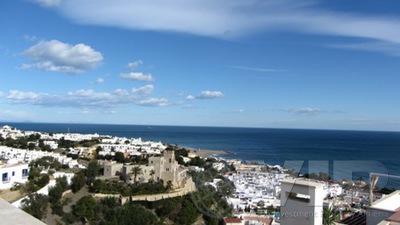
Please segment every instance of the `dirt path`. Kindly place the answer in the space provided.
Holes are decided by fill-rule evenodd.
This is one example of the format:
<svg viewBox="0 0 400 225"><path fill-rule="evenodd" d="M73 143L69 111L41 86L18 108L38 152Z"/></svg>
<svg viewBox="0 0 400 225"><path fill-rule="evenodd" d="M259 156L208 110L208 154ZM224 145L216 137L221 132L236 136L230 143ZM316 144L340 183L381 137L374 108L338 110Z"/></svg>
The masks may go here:
<svg viewBox="0 0 400 225"><path fill-rule="evenodd" d="M68 198L70 199L68 204L63 207L63 211L66 213L68 213L72 212L72 206L76 204L77 201L84 196L89 194L87 187L85 187L76 193L72 193L72 192L65 195L65 196L60 200L63 201ZM62 222L62 218L59 216L51 213L51 209L49 205L46 216L47 217L43 220L46 224L51 225L55 225L64 224L64 222Z"/></svg>

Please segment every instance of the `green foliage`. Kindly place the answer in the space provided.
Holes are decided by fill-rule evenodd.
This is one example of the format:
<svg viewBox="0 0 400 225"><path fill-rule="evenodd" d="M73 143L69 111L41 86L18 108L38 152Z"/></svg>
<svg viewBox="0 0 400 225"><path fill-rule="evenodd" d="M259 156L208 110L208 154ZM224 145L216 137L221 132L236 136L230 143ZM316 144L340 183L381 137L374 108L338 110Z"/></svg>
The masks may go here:
<svg viewBox="0 0 400 225"><path fill-rule="evenodd" d="M125 161L125 157L123 153L121 152L116 152L114 158L114 160L118 162L119 163L124 163Z"/></svg>
<svg viewBox="0 0 400 225"><path fill-rule="evenodd" d="M43 157L38 159L31 162L30 165L32 167L41 169L45 169L50 168L50 169L59 170L61 167L62 169L62 164L56 159L53 157L49 156L45 156Z"/></svg>
<svg viewBox="0 0 400 225"><path fill-rule="evenodd" d="M60 216L63 216L64 215L63 206L63 205L58 202L59 203L51 204L52 212L52 214L56 214Z"/></svg>
<svg viewBox="0 0 400 225"><path fill-rule="evenodd" d="M47 196L40 194L35 194L31 195L27 198L22 201L22 210L23 210L28 213L37 218L40 219L44 218L46 214L48 205L48 200Z"/></svg>
<svg viewBox="0 0 400 225"><path fill-rule="evenodd" d="M59 148L63 148L67 149L72 147L72 148L77 146L77 143L74 142L69 140L65 140L63 136L62 139L61 137L58 141L58 146Z"/></svg>
<svg viewBox="0 0 400 225"><path fill-rule="evenodd" d="M30 171L29 169L29 174L28 179L29 181L25 184L27 193L31 193L34 192L40 189L49 183L50 177L49 179L49 175L45 174L40 174L40 172L38 168L31 167Z"/></svg>
<svg viewBox="0 0 400 225"><path fill-rule="evenodd" d="M41 174L36 184L38 185L39 189L45 186L49 183L50 179L48 174Z"/></svg>
<svg viewBox="0 0 400 225"><path fill-rule="evenodd" d="M128 205L122 208L122 210L117 211L118 224L125 225L150 225L157 224L158 220L157 216L154 213L142 206L137 204L128 204Z"/></svg>
<svg viewBox="0 0 400 225"><path fill-rule="evenodd" d="M90 195L85 195L87 196L82 197L73 208L73 214L78 218L86 218L87 220L91 220L95 215L95 209L96 203L94 198Z"/></svg>
<svg viewBox="0 0 400 225"><path fill-rule="evenodd" d="M63 191L62 187L60 185L56 185L56 186L49 190L49 201L51 204L55 204L61 199Z"/></svg>
<svg viewBox="0 0 400 225"><path fill-rule="evenodd" d="M99 172L101 168L102 167L98 164L97 160L91 160L88 165L86 170L85 171L86 178L86 182L88 185L92 185L97 175L98 177L99 173Z"/></svg>
<svg viewBox="0 0 400 225"><path fill-rule="evenodd" d="M334 210L332 207L328 207L323 209L323 225L334 225L336 220L338 220L339 216Z"/></svg>
<svg viewBox="0 0 400 225"><path fill-rule="evenodd" d="M206 165L206 161L202 158L201 158L198 156L194 157L196 158L191 159L191 162L190 160L189 165L194 166L203 167L203 169Z"/></svg>
<svg viewBox="0 0 400 225"><path fill-rule="evenodd" d="M232 192L234 186L230 181L220 176L217 171L210 169L203 172L193 172L191 173L193 181L195 182L198 191L191 194L191 198L197 209L204 214L207 219L215 218L219 220L226 216L230 215L232 211L232 206L228 204L225 197L229 196ZM204 184L213 180L214 178L218 178L222 179L218 186L219 189L217 190L211 186L205 186Z"/></svg>
<svg viewBox="0 0 400 225"><path fill-rule="evenodd" d="M154 194L165 193L168 191L168 187L163 185L165 184L162 181L158 182L151 181L147 183L143 183L127 184L123 182L119 181L113 181L107 180L105 181L97 179L95 181L90 189L91 192L107 194L120 194L124 196L130 196L146 194Z"/></svg>
<svg viewBox="0 0 400 225"><path fill-rule="evenodd" d="M324 181L328 181L332 179L331 178L327 173L320 172L319 174L313 173L309 174L305 174L304 177L306 178L318 180Z"/></svg>
<svg viewBox="0 0 400 225"><path fill-rule="evenodd" d="M76 174L75 175L71 180L71 188L74 193L79 191L85 184L86 183L86 179L85 175L81 172L80 172Z"/></svg>
<svg viewBox="0 0 400 225"><path fill-rule="evenodd" d="M63 215L62 220L67 224L73 224L76 220L77 222L77 219L74 214L70 213L67 213Z"/></svg>
<svg viewBox="0 0 400 225"><path fill-rule="evenodd" d="M65 215L64 214L63 209L63 205L60 202L62 195L65 190L67 190L68 186L67 178L64 175L63 177L57 178L56 181L56 186L49 190L49 202L51 203L52 213L61 216Z"/></svg>
<svg viewBox="0 0 400 225"><path fill-rule="evenodd" d="M136 183L137 176L143 173L141 168L138 166L136 166L132 168L132 171L131 171L134 177L134 183Z"/></svg>
<svg viewBox="0 0 400 225"><path fill-rule="evenodd" d="M194 205L191 201L185 198L184 198L182 202L182 207L178 214L177 215L175 222L177 222L177 224L185 225L189 225L194 223L200 214L197 211L197 210Z"/></svg>
<svg viewBox="0 0 400 225"><path fill-rule="evenodd" d="M56 185L60 186L62 189L64 191L68 189L68 184L67 177L65 176L57 178L56 179Z"/></svg>

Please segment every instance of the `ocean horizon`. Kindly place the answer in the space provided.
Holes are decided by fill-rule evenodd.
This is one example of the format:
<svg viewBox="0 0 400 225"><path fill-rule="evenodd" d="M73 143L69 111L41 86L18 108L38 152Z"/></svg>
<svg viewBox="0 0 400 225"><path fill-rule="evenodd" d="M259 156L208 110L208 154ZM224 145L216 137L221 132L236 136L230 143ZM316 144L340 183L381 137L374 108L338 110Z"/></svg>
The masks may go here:
<svg viewBox="0 0 400 225"><path fill-rule="evenodd" d="M233 153L221 156L228 159L239 159L245 161L251 161L273 165L283 165L296 171L300 169L300 173L323 172L329 173L335 179L356 180L360 177L367 180L370 172L386 173L394 175L400 175L400 162L396 155L400 149L400 132L390 131L367 131L296 129L270 128L214 127L182 126L142 125L89 124L67 123L36 123L0 122L0 126L9 125L18 129L42 132L71 133L97 133L101 135L107 135L130 138L142 138L143 140L160 141L167 144L196 149L223 150ZM384 178L377 185L400 189L400 180Z"/></svg>

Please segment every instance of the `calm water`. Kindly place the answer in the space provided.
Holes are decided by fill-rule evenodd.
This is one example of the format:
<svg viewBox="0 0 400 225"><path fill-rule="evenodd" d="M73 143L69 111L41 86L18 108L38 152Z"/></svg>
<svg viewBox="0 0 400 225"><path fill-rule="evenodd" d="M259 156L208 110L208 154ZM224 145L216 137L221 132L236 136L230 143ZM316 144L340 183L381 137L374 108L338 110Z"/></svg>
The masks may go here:
<svg viewBox="0 0 400 225"><path fill-rule="evenodd" d="M71 133L95 133L123 137L140 137L145 140L161 141L166 143L195 148L218 150L227 150L234 153L225 157L273 164L286 165L294 168L295 161L305 162L301 172L306 173L308 167L312 168L310 172L323 171L328 172L336 178L343 178L352 179L347 176L350 171L355 171L352 176L354 180L361 176L368 177L368 172L376 172L400 175L400 132L349 131L315 130L281 129L239 128L197 127L163 126L115 125L69 124L20 123L6 123L21 130L31 130L45 132L68 132L68 128ZM400 180L389 179L389 186L400 188ZM310 161L320 161L317 163L306 164ZM381 186L385 184L387 180L383 179Z"/></svg>

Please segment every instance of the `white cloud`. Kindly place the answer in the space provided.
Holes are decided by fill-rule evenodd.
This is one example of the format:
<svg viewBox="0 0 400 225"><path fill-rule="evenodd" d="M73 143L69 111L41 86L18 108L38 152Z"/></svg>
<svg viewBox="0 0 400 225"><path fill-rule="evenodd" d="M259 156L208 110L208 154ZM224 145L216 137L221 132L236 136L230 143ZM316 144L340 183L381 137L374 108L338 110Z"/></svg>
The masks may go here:
<svg viewBox="0 0 400 225"><path fill-rule="evenodd" d="M325 112L324 110L317 108L313 108L306 107L302 108L298 108L286 109L280 110L287 112L302 115L312 115L319 114Z"/></svg>
<svg viewBox="0 0 400 225"><path fill-rule="evenodd" d="M32 116L29 112L20 110L4 110L0 111L0 119L3 120L11 121L20 120L30 120Z"/></svg>
<svg viewBox="0 0 400 225"><path fill-rule="evenodd" d="M211 99L220 98L224 97L224 94L220 91L215 91L205 90L207 91L202 91L199 95L195 96L191 95L187 95L185 99L187 100L202 99Z"/></svg>
<svg viewBox="0 0 400 225"><path fill-rule="evenodd" d="M188 95L186 98L186 100L191 100L195 99L195 97L191 95Z"/></svg>
<svg viewBox="0 0 400 225"><path fill-rule="evenodd" d="M136 95L147 95L152 93L154 89L154 86L152 85L148 85L138 88L134 88L132 89L132 93Z"/></svg>
<svg viewBox="0 0 400 225"><path fill-rule="evenodd" d="M135 61L128 63L128 67L133 70L137 68L138 66L143 64L143 61L142 60L139 60Z"/></svg>
<svg viewBox="0 0 400 225"><path fill-rule="evenodd" d="M31 1L36 3L42 6L47 7L52 7L57 6L61 4L61 0L31 0Z"/></svg>
<svg viewBox="0 0 400 225"><path fill-rule="evenodd" d="M100 77L96 79L95 83L98 84L104 83L105 80L103 80L105 79Z"/></svg>
<svg viewBox="0 0 400 225"><path fill-rule="evenodd" d="M4 95L4 93L2 92L0 92L0 97L3 97Z"/></svg>
<svg viewBox="0 0 400 225"><path fill-rule="evenodd" d="M207 91L202 91L200 95L195 98L202 99L209 99L220 98L224 96L224 94L220 91L213 91L205 90Z"/></svg>
<svg viewBox="0 0 400 225"><path fill-rule="evenodd" d="M148 106L167 106L168 104L168 100L165 98L151 98L147 99L144 99L139 101L138 103L139 105Z"/></svg>
<svg viewBox="0 0 400 225"><path fill-rule="evenodd" d="M32 92L23 92L16 90L11 90L6 98L18 101L21 100L34 100L40 98L41 95L45 95L44 94L40 94Z"/></svg>
<svg viewBox="0 0 400 225"><path fill-rule="evenodd" d="M133 72L129 73L125 73L121 74L120 75L121 78L128 79L136 81L144 81L149 82L154 80L154 79L151 74L144 74L140 72Z"/></svg>
<svg viewBox="0 0 400 225"><path fill-rule="evenodd" d="M37 37L33 35L23 35L23 39L27 41L36 41L37 39Z"/></svg>
<svg viewBox="0 0 400 225"><path fill-rule="evenodd" d="M24 51L23 54L27 56L33 63L29 64L24 64L19 68L24 69L36 69L44 71L72 73L81 73L94 68L102 62L103 58L102 54L96 51L89 46L81 43L81 44L72 45L55 40L49 41L42 41Z"/></svg>
<svg viewBox="0 0 400 225"><path fill-rule="evenodd" d="M335 44L327 45L325 46L336 48L366 51L379 52L393 56L399 57L400 55L400 44L387 42L377 41L379 42L369 42L355 43Z"/></svg>
<svg viewBox="0 0 400 225"><path fill-rule="evenodd" d="M239 110L235 110L234 113L236 113L240 114L244 112L244 109L237 109Z"/></svg>
<svg viewBox="0 0 400 225"><path fill-rule="evenodd" d="M189 1L175 0L165 1L161 0L145 1L133 0L129 1L123 0L110 1L106 0L70 0L62 3L58 9L65 15L78 23L120 27L137 30L169 31L187 33L198 35L225 38L229 36L242 36L257 33L279 30L313 34L373 39L388 42L400 43L400 31L398 27L400 17L389 17L384 14L380 16L361 15L351 12L336 11L324 9L316 1L282 0L278 1L268 0L263 1L253 0L218 0Z"/></svg>
<svg viewBox="0 0 400 225"><path fill-rule="evenodd" d="M64 95L45 93L26 92L18 90L10 90L6 96L5 96L10 104L14 104L35 105L49 107L70 107L74 108L79 107L84 107L84 109L95 108L108 109L119 106L126 105L160 106L170 105L168 99L164 98L149 97L148 95L152 93L154 86L152 85L147 85L140 88L134 89L130 92L124 89L117 89L111 92L97 92L93 90L82 89L68 92Z"/></svg>

